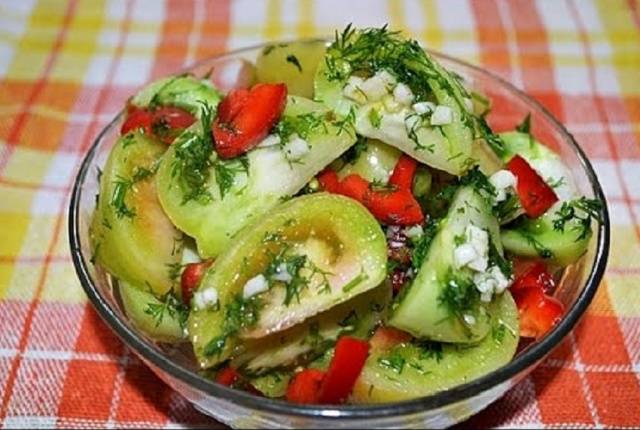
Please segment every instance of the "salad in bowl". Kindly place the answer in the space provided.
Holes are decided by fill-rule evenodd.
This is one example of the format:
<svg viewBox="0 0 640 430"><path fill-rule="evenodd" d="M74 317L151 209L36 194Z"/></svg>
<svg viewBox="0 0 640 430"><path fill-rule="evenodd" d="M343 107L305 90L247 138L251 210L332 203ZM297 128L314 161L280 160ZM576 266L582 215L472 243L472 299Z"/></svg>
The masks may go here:
<svg viewBox="0 0 640 430"><path fill-rule="evenodd" d="M386 28L345 28L329 45L322 41L267 45L254 62L242 60L204 75L182 74L154 81L128 99L118 137L99 176L99 194L88 231L93 263L108 273L124 314L147 339L183 350L203 377L235 389L295 404L330 405L384 404L421 398L452 389L500 369L532 341L543 338L563 317L566 305L556 297L557 285L583 258L605 210L601 199L582 195L571 171L559 155L531 134L531 117L527 116L512 130L494 133L487 120L493 101L412 41Z"/></svg>

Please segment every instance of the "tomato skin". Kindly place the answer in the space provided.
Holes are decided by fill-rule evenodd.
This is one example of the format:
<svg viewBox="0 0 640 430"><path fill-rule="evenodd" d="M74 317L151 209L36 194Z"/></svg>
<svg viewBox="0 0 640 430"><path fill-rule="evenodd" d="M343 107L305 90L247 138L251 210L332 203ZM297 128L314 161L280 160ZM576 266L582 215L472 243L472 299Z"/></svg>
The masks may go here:
<svg viewBox="0 0 640 430"><path fill-rule="evenodd" d="M322 404L339 404L344 402L351 392L368 356L369 348L369 342L348 336L343 336L338 341L335 348L335 352L330 364L329 368L324 377L320 391L319 402Z"/></svg>
<svg viewBox="0 0 640 430"><path fill-rule="evenodd" d="M526 160L518 155L515 155L507 164L508 170L512 172L517 179L516 189L522 205L527 215L532 218L536 218L544 214L552 205L558 201L558 198L553 190L539 175L529 164Z"/></svg>
<svg viewBox="0 0 640 430"><path fill-rule="evenodd" d="M344 177L340 184L339 193L346 196L358 201L364 204L366 197L370 191L369 188L369 182L367 181L357 174L351 174L345 177Z"/></svg>
<svg viewBox="0 0 640 430"><path fill-rule="evenodd" d="M294 376L287 387L286 396L287 401L299 404L315 404L319 403L320 391L325 374L323 371L316 369L305 369L295 375Z"/></svg>
<svg viewBox="0 0 640 430"><path fill-rule="evenodd" d="M236 157L245 153L261 142L267 135L270 129L276 124L285 108L287 93L287 88L285 84L262 84L255 84L250 90L243 89L231 91L222 101L218 109L218 114L212 126L216 150L220 157L226 159Z"/></svg>
<svg viewBox="0 0 640 430"><path fill-rule="evenodd" d="M398 160L396 165L389 179L389 184L393 185L400 189L410 190L412 187L415 174L418 165L417 161L407 155L403 154Z"/></svg>
<svg viewBox="0 0 640 430"><path fill-rule="evenodd" d="M181 286L183 302L188 305L192 299L193 295L206 271L212 264L214 260L206 260L199 263L191 263L186 265L181 275Z"/></svg>

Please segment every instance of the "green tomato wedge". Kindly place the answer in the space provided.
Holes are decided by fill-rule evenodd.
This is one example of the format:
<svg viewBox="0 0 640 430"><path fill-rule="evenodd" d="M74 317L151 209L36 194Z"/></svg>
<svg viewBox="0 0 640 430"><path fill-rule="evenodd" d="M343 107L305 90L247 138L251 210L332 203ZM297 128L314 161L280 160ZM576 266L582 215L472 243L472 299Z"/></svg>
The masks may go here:
<svg viewBox="0 0 640 430"><path fill-rule="evenodd" d="M313 85L315 73L319 63L323 60L326 47L324 41L314 40L270 45L264 48L256 60L256 74L258 82L275 83L285 83L289 94L309 98L313 97Z"/></svg>
<svg viewBox="0 0 640 430"><path fill-rule="evenodd" d="M301 359L307 361L320 355L335 343L339 336L346 335L366 339L375 326L380 322L391 299L391 290L388 285L383 284L368 292L361 294L353 298L286 330L258 339L247 339L241 348L243 352L231 362L233 366L251 374L261 374L274 368L292 366Z"/></svg>
<svg viewBox="0 0 640 430"><path fill-rule="evenodd" d="M425 342L421 343L403 343L389 350L372 350L355 385L349 401L356 404L373 403L386 403L419 398L452 388L478 378L507 364L515 354L519 339L518 311L509 291L505 292L488 306L488 313L490 317L490 333L476 346Z"/></svg>
<svg viewBox="0 0 640 430"><path fill-rule="evenodd" d="M158 196L167 215L178 228L196 239L199 252L203 257L215 257L226 249L237 232L285 199L301 190L308 181L355 142L355 136L337 125L331 118L331 113L322 105L300 97L289 97L281 123L285 123L291 130L296 131L309 143L308 152L294 160L278 145L254 148L246 156L226 161L218 160L209 143L198 140L203 132L202 124L196 124L193 129L180 136L168 150L160 164L157 177ZM203 144L203 150L197 153L205 167L196 174L191 170L184 171L182 175L176 173L176 168L181 162L180 154L193 158L187 149ZM191 198L183 185L198 175L203 179L203 198Z"/></svg>
<svg viewBox="0 0 640 430"><path fill-rule="evenodd" d="M428 339L442 342L463 343L471 343L479 341L486 336L490 328L490 323L484 302L480 301L479 294L472 282L472 271L466 267L455 269L453 256L457 238L464 237L467 226L473 225L488 232L490 240L494 245L498 253L502 255L498 223L487 202L472 186L461 187L456 193L446 217L439 222L438 228L415 279L398 298L397 304L388 323L389 325L408 332L420 339ZM471 325L463 319L463 314L471 315L475 320ZM447 300L444 298L454 296L458 300ZM465 306L465 309L459 309L455 306Z"/></svg>
<svg viewBox="0 0 640 430"><path fill-rule="evenodd" d="M167 146L136 131L118 139L110 154L101 176L99 201L92 220L90 237L95 260L112 275L120 280L135 285L148 286L154 294L161 296L170 291L175 284L171 269L180 263L182 255L180 243L182 235L173 225L164 213L158 200L154 178L158 162L166 150Z"/></svg>
<svg viewBox="0 0 640 430"><path fill-rule="evenodd" d="M186 334L184 328L187 319L181 320L185 315L183 310L176 310L173 305L162 301L151 293L143 290L142 288L123 282L119 282L119 291L125 313L131 320L135 326L151 338L157 341L171 343L177 343L186 339Z"/></svg>
<svg viewBox="0 0 640 430"><path fill-rule="evenodd" d="M131 99L130 103L135 106L143 108L158 106L172 106L179 107L188 111L200 118L202 114L203 104L215 107L221 99L221 95L212 84L210 80L204 79L199 79L190 75L179 75L158 80L149 84L141 90Z"/></svg>
<svg viewBox="0 0 640 430"><path fill-rule="evenodd" d="M402 153L397 149L380 141L371 139L367 139L366 141L360 144L356 144L350 151L356 150L353 158L345 162L336 161L339 164L337 172L340 179L351 174L357 174L369 182L383 183L387 183Z"/></svg>
<svg viewBox="0 0 640 430"><path fill-rule="evenodd" d="M283 204L237 235L232 245L207 272L197 291L205 293L208 288L216 289L218 304L202 309L193 309L189 318L189 332L196 356L202 368L214 366L230 357L239 343L238 337L254 339L285 330L309 318L370 290L380 284L386 276L386 241L379 224L365 208L354 200L342 196L319 193L295 198ZM247 298L243 297L245 284L258 276L264 276L268 281L269 290ZM283 264L289 269L293 261L302 262L292 274L289 281L275 281L272 269Z"/></svg>

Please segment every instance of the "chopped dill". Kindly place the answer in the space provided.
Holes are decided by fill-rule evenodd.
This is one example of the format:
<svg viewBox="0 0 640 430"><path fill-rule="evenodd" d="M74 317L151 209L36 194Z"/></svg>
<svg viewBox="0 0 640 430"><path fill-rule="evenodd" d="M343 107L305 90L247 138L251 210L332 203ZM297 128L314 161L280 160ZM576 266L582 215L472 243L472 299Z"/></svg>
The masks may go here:
<svg viewBox="0 0 640 430"><path fill-rule="evenodd" d="M381 125L382 117L379 111L375 108L371 108L369 111L368 115L368 119L370 123L374 128L379 129Z"/></svg>
<svg viewBox="0 0 640 430"><path fill-rule="evenodd" d="M530 134L531 130L531 113L528 113L521 123L516 126L515 129L519 132L527 134Z"/></svg>
<svg viewBox="0 0 640 430"><path fill-rule="evenodd" d="M242 329L254 326L258 320L258 315L262 304L257 296L253 296L249 298L243 298L241 294L237 294L224 308L224 320L222 333L209 341L204 347L203 354L207 356L220 355L223 351L229 338L236 335Z"/></svg>
<svg viewBox="0 0 640 430"><path fill-rule="evenodd" d="M355 277L350 281L342 287L342 291L346 293L347 293L352 290L356 287L362 282L368 279L368 275L365 273L363 268L361 268L361 272Z"/></svg>
<svg viewBox="0 0 640 430"><path fill-rule="evenodd" d="M392 354L387 356L379 357L378 360L379 365L383 367L391 370L400 375L404 369L406 363L406 359L397 353Z"/></svg>
<svg viewBox="0 0 640 430"><path fill-rule="evenodd" d="M566 224L569 222L573 224L571 229L578 232L578 236L575 241L577 242L586 238L591 234L591 219L601 222L601 216L600 211L602 208L602 201L595 199L591 199L584 197L570 201L564 202L553 221L553 226L554 230L564 232Z"/></svg>
<svg viewBox="0 0 640 430"><path fill-rule="evenodd" d="M248 159L245 155L229 160L217 159L213 164L214 172L221 199L223 199L230 189L232 188L236 181L236 176L239 174L244 174L248 175Z"/></svg>
<svg viewBox="0 0 640 430"><path fill-rule="evenodd" d="M181 328L185 328L188 316L189 308L172 291L170 291L158 299L160 303L148 303L144 311L146 314L151 315L154 320L156 328L162 323L165 314L168 314L170 318L177 318Z"/></svg>
<svg viewBox="0 0 640 430"><path fill-rule="evenodd" d="M125 200L127 194L133 187L133 182L119 175L114 183L115 184L110 204L114 207L116 215L119 218L127 217L128 218L133 218L136 214L135 209L128 206Z"/></svg>
<svg viewBox="0 0 640 430"><path fill-rule="evenodd" d="M428 253L432 242L438 231L439 224L437 220L431 220L429 223L425 225L423 234L416 243L411 256L411 264L415 271L421 268L422 264Z"/></svg>
<svg viewBox="0 0 640 430"><path fill-rule="evenodd" d="M175 152L175 159L171 167L171 176L176 181L183 194L182 205L192 200L205 205L213 199L207 187L212 162L211 157L214 151L213 139L210 130L213 117L213 107L203 102L201 124L202 128L201 135L190 131L183 133L179 139L174 142Z"/></svg>

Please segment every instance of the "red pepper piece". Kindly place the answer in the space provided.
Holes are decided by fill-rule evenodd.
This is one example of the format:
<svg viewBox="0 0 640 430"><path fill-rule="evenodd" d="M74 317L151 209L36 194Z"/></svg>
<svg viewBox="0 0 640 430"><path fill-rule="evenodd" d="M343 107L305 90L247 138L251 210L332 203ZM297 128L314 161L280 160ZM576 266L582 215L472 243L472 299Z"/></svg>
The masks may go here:
<svg viewBox="0 0 640 430"><path fill-rule="evenodd" d="M183 302L188 305L192 299L193 293L197 288L206 271L212 264L214 260L207 260L202 262L187 264L184 269L181 275L181 286Z"/></svg>
<svg viewBox="0 0 640 430"><path fill-rule="evenodd" d="M361 372L367 358L369 350L369 343L365 341L348 336L344 336L339 339L336 345L334 356L323 380L320 391L319 402L322 404L338 404L344 402L351 392L356 381Z"/></svg>
<svg viewBox="0 0 640 430"><path fill-rule="evenodd" d="M281 116L286 103L287 89L286 84L257 84L249 90L235 90L230 92L221 103L218 110L218 114L212 126L216 150L221 158L231 158L241 155L254 147L265 137Z"/></svg>
<svg viewBox="0 0 640 430"><path fill-rule="evenodd" d="M541 288L545 294L553 291L555 287L555 282L553 278L546 269L545 264L539 261L532 265L516 278L511 287L511 291L527 288Z"/></svg>
<svg viewBox="0 0 640 430"><path fill-rule="evenodd" d="M532 218L537 218L546 212L554 203L558 201L558 198L553 190L539 175L529 164L524 158L516 155L507 163L507 168L517 177L517 192L523 207L527 215Z"/></svg>
<svg viewBox="0 0 640 430"><path fill-rule="evenodd" d="M323 371L315 369L306 369L294 375L288 386L286 393L286 398L289 402L301 404L315 404L319 403L320 391L325 374Z"/></svg>
<svg viewBox="0 0 640 430"><path fill-rule="evenodd" d="M151 134L151 126L153 121L153 117L152 113L145 109L143 109L130 105L127 109L127 117L121 128L121 135L124 135L133 130L142 129L144 133Z"/></svg>
<svg viewBox="0 0 640 430"><path fill-rule="evenodd" d="M357 174L350 174L343 178L340 184L339 193L348 197L350 197L362 203L364 202L366 196L369 191L369 184L367 181Z"/></svg>
<svg viewBox="0 0 640 430"><path fill-rule="evenodd" d="M151 128L152 132L162 141L167 144L171 144L182 131L192 125L196 120L195 116L183 109L177 107L165 106L157 109L152 112L153 118Z"/></svg>
<svg viewBox="0 0 640 430"><path fill-rule="evenodd" d="M317 178L320 183L321 187L326 191L332 193L338 193L340 186L340 181L337 174L334 170L330 169L326 169L318 174Z"/></svg>
<svg viewBox="0 0 640 430"><path fill-rule="evenodd" d="M386 224L407 225L421 224L424 220L424 216L421 207L409 190L403 189L392 191L370 191L365 197L364 204L378 220Z"/></svg>
<svg viewBox="0 0 640 430"><path fill-rule="evenodd" d="M518 289L511 291L519 311L520 321L520 335L523 337L533 337L538 338L542 336L552 328L561 318L564 311L564 305L553 297L546 295L541 287L530 287Z"/></svg>
<svg viewBox="0 0 640 430"><path fill-rule="evenodd" d="M241 375L237 372L238 371L229 365L218 372L216 376L216 382L226 386L233 386L241 380Z"/></svg>
<svg viewBox="0 0 640 430"><path fill-rule="evenodd" d="M388 350L399 344L410 341L412 337L410 334L401 330L390 327L380 326L376 330L370 341L371 348L377 350Z"/></svg>
<svg viewBox="0 0 640 430"><path fill-rule="evenodd" d="M416 160L408 156L403 154L398 160L396 165L389 179L389 184L396 186L399 189L411 190L415 174L418 164Z"/></svg>

